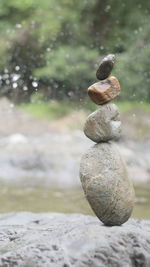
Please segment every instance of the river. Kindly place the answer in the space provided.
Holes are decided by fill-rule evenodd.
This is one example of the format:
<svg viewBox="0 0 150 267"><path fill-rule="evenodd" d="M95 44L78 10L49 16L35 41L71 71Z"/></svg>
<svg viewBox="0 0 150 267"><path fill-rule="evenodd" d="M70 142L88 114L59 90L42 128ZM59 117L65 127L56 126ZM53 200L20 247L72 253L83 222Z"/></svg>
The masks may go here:
<svg viewBox="0 0 150 267"><path fill-rule="evenodd" d="M85 198L83 193L82 188L70 189L57 189L35 188L30 187L30 188L15 187L11 187L1 186L0 204L0 213L14 212L21 211L29 211L38 213L41 212L52 212L75 213L80 213L94 215L88 203ZM136 187L136 202L132 217L142 219L150 219L150 196L149 192L150 188L148 187Z"/></svg>

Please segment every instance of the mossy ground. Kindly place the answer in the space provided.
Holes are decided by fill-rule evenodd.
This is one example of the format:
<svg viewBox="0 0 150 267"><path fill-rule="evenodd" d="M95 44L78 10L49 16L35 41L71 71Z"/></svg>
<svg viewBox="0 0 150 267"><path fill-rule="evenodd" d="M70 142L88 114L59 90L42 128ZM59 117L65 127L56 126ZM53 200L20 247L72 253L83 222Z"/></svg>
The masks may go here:
<svg viewBox="0 0 150 267"><path fill-rule="evenodd" d="M38 101L20 105L19 108L23 111L28 113L35 117L40 118L44 118L49 119L51 120L60 118L65 116L74 111L81 110L83 110L87 112L92 111L94 111L98 106L93 103L92 102L87 100L84 102L73 102L69 101L65 100L67 101L48 101L50 102ZM150 104L145 102L122 102L116 101L113 103L117 104L117 105L122 113L133 112L136 110L142 111L150 113Z"/></svg>

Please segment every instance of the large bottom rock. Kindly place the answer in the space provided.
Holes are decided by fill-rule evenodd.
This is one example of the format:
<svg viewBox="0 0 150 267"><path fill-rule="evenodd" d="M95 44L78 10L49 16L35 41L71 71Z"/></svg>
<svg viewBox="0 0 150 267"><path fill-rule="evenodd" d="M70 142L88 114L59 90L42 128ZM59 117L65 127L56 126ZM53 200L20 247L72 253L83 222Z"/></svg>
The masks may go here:
<svg viewBox="0 0 150 267"><path fill-rule="evenodd" d="M79 267L127 267L131 266L142 267L150 267L150 221L138 220L131 219L122 226L107 227L102 224L97 218L78 214L68 214L70 215L52 213L46 214L20 213L8 214L0 215L0 267L13 267L17 266L22 267L68 267L72 266Z"/></svg>
<svg viewBox="0 0 150 267"><path fill-rule="evenodd" d="M128 175L126 167L117 148L115 144L111 142L106 142L97 144L90 148L83 156L81 160L80 169L80 177L82 184L86 197L95 213L100 220L107 225L120 225L127 221L131 214L133 208L134 202L134 191L132 183Z"/></svg>

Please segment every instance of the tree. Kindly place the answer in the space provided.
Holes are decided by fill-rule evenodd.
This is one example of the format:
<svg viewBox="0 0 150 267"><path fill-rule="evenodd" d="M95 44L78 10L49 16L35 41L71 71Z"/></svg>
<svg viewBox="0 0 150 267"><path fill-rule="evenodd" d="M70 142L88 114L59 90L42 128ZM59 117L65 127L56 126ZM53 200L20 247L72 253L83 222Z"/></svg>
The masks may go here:
<svg viewBox="0 0 150 267"><path fill-rule="evenodd" d="M129 99L129 92L137 90L136 98L150 99L148 85L144 82L144 95L140 95L140 89L143 85L142 75L146 75L146 80L149 81L147 58L149 54L149 47L147 43L149 36L149 2L145 0L142 1L138 0L133 1L109 0L104 1L100 0L87 1L69 0L23 0L25 1L13 0L10 1L0 0L0 57L1 89L0 94L9 96L15 101L29 101L32 94L35 90L40 90L45 94L47 98L59 98L68 97L80 98L84 93L90 83L96 81L94 72L99 58L108 53L117 53L119 58L116 70L126 88L126 93L122 93L122 99ZM134 61L139 48L141 52L137 61L139 65L138 71ZM127 80L125 74L133 78Z"/></svg>

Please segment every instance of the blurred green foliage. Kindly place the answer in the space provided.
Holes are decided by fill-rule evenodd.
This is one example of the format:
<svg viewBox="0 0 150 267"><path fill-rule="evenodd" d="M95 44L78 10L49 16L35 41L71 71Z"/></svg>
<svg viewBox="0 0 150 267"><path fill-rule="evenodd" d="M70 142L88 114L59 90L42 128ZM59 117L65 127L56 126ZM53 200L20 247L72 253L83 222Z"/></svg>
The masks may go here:
<svg viewBox="0 0 150 267"><path fill-rule="evenodd" d="M122 87L122 94L120 99L125 100L135 100L146 101L150 100L150 92L149 88L150 76L149 66L150 50L149 38L150 34L149 18L150 8L149 1L145 0L124 1L120 0L95 0L91 1L85 0L81 1L75 0L26 0L22 1L18 0L1 0L0 3L0 60L1 86L0 94L9 96L16 102L29 101L33 93L37 90L41 91L46 99L62 99L66 98L77 99L81 99L86 93L86 89L91 83L96 81L95 75L95 71L97 64L101 57L108 53L116 53L118 60L114 73L120 80Z"/></svg>
<svg viewBox="0 0 150 267"><path fill-rule="evenodd" d="M85 98L83 103L69 101L69 99L61 100L59 100L43 101L43 97L42 95L38 93L34 93L31 97L31 101L27 103L23 103L18 106L19 109L33 116L34 117L42 119L46 118L50 120L55 120L64 117L69 114L71 114L75 111L83 111L88 114L95 111L95 109L100 108L100 105L99 107L91 101L89 99ZM119 109L122 114L128 113L133 115L136 110L141 111L148 113L150 113L150 107L149 103L133 101L118 101L117 99L117 105ZM77 128L80 126L78 125L76 126L76 121L72 126ZM77 121L79 115L77 115ZM142 129L141 127L140 130Z"/></svg>

